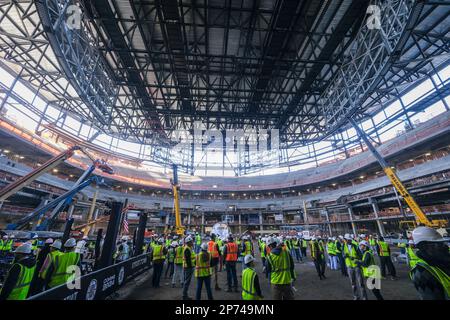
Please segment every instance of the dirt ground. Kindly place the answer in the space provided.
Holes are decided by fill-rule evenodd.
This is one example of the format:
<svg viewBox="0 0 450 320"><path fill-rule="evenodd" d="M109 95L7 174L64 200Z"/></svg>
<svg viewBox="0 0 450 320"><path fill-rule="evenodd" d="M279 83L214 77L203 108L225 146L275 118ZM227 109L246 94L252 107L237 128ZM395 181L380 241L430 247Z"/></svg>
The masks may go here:
<svg viewBox="0 0 450 320"><path fill-rule="evenodd" d="M349 279L341 275L340 271L331 270L327 267L325 274L327 279L323 280L319 280L313 263L309 257L304 262L296 263L297 279L295 286L296 291L295 296L295 300L352 300L353 298ZM182 288L178 287L172 288L169 279L161 278L161 287L156 289L152 288L151 283L151 270L148 277L138 285L129 289L129 294L122 299L141 300L181 300L182 296ZM386 300L417 300L418 296L414 287L408 276L408 267L404 264L394 263L397 271L398 280L391 280L389 276L381 282L381 292ZM241 293L229 293L225 292L226 287L226 272L224 269L219 275L219 286L223 289L220 291L215 291L213 287L213 295L215 300L236 300L241 299ZM262 271L261 259L257 259L256 267L259 277L264 297L268 300L272 298L272 295L269 283ZM195 298L196 280L193 276L189 292L190 297ZM241 266L238 264L238 281L240 286L241 280ZM367 290L369 300L374 300L373 294ZM203 288L202 299L207 299L205 287Z"/></svg>

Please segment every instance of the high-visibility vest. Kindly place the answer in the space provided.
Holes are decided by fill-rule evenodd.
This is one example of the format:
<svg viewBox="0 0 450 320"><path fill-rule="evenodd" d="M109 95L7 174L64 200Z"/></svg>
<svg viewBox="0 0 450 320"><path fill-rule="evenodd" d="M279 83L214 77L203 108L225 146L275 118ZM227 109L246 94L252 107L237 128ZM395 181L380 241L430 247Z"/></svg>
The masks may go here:
<svg viewBox="0 0 450 320"><path fill-rule="evenodd" d="M292 243L294 249L298 249L300 245L299 240L293 240Z"/></svg>
<svg viewBox="0 0 450 320"><path fill-rule="evenodd" d="M32 241L32 245L31 248L33 252L37 252L36 251L38 248L38 240L36 239Z"/></svg>
<svg viewBox="0 0 450 320"><path fill-rule="evenodd" d="M351 251L349 251L348 246L348 244L344 244L345 263L347 267L354 268L357 266L356 261L355 261L357 258L357 253L356 249L354 245L351 245Z"/></svg>
<svg viewBox="0 0 450 320"><path fill-rule="evenodd" d="M375 265L375 261L371 250L366 250L363 254L362 260L365 261L366 256L369 255L369 266L367 267L362 266L363 275L364 277L369 278L369 277L373 278L377 278L377 272L375 268L373 266Z"/></svg>
<svg viewBox="0 0 450 320"><path fill-rule="evenodd" d="M175 250L175 258L174 263L178 265L182 265L183 263L183 251L184 251L182 246L177 246Z"/></svg>
<svg viewBox="0 0 450 320"><path fill-rule="evenodd" d="M168 254L167 259L168 257L168 262L170 263L174 262L175 256L175 249L173 248L169 248L168 250Z"/></svg>
<svg viewBox="0 0 450 320"><path fill-rule="evenodd" d="M335 240L334 242L334 246L335 254L337 255L341 253L341 250L338 245L339 241L340 240Z"/></svg>
<svg viewBox="0 0 450 320"><path fill-rule="evenodd" d="M5 241L1 240L0 241L0 251L4 251L8 252L12 251L13 245L13 241L14 240L10 239Z"/></svg>
<svg viewBox="0 0 450 320"><path fill-rule="evenodd" d="M306 240L303 239L302 242L302 246L303 248L307 248L308 244Z"/></svg>
<svg viewBox="0 0 450 320"><path fill-rule="evenodd" d="M243 270L242 277L242 299L245 300L261 300L261 298L260 297L256 295L255 282L256 273L254 269L252 268L247 268Z"/></svg>
<svg viewBox="0 0 450 320"><path fill-rule="evenodd" d="M55 268L48 286L52 288L63 284L71 281L75 275L74 273L70 273L67 269L71 266L77 266L80 260L80 254L75 252L68 252L55 256Z"/></svg>
<svg viewBox="0 0 450 320"><path fill-rule="evenodd" d="M47 257L50 257L50 262L46 267L45 269L41 269L39 272L39 277L43 279L46 279L47 275L47 271L48 272L51 265L53 265L53 269L55 272L56 268L56 257L63 254L61 251L57 250L56 251L52 251L48 253Z"/></svg>
<svg viewBox="0 0 450 320"><path fill-rule="evenodd" d="M290 271L291 267L290 262L290 256L287 250L281 250L280 254L278 255L271 253L268 255L267 260L271 267L270 278L271 284L290 284L292 279L291 273Z"/></svg>
<svg viewBox="0 0 450 320"><path fill-rule="evenodd" d="M406 250L406 253L408 257L408 263L411 270L412 270L420 259L415 253L413 249L410 247L409 246Z"/></svg>
<svg viewBox="0 0 450 320"><path fill-rule="evenodd" d="M260 246L260 250L261 258L265 258L266 257L266 253L265 250L266 244L263 242L261 242Z"/></svg>
<svg viewBox="0 0 450 320"><path fill-rule="evenodd" d="M211 276L212 274L212 269L210 263L210 255L208 252L202 251L196 256L195 275L195 277L204 277Z"/></svg>
<svg viewBox="0 0 450 320"><path fill-rule="evenodd" d="M230 261L230 262L239 260L238 259L238 247L236 243L234 242L230 242L226 244L227 255L226 253L225 261Z"/></svg>
<svg viewBox="0 0 450 320"><path fill-rule="evenodd" d="M369 245L371 246L375 246L376 244L376 240L372 238L370 239L369 240Z"/></svg>
<svg viewBox="0 0 450 320"><path fill-rule="evenodd" d="M391 255L389 253L389 246L386 242L382 241L378 241L378 244L380 248L380 256L387 256Z"/></svg>
<svg viewBox="0 0 450 320"><path fill-rule="evenodd" d="M411 270L410 275L411 279L414 269L418 266L420 266L427 270L442 286L445 294L446 300L450 300L450 276L441 269L438 267L432 266L430 265L425 261L419 258L417 259L415 267Z"/></svg>
<svg viewBox="0 0 450 320"><path fill-rule="evenodd" d="M252 246L250 241L245 241L244 244L244 256L247 255L252 254Z"/></svg>
<svg viewBox="0 0 450 320"><path fill-rule="evenodd" d="M213 258L217 258L219 257L219 253L217 249L216 243L212 240L211 239L208 243L208 251L212 256Z"/></svg>
<svg viewBox="0 0 450 320"><path fill-rule="evenodd" d="M154 245L153 250L153 257L152 261L159 260L164 260L165 258L165 256L163 250L164 247L165 246L157 244L159 245Z"/></svg>
<svg viewBox="0 0 450 320"><path fill-rule="evenodd" d="M14 287L7 298L7 300L25 300L28 295L30 287L36 267L35 264L33 267L29 268L19 263L17 263L12 266L17 265L20 267L20 272L18 278Z"/></svg>
<svg viewBox="0 0 450 320"><path fill-rule="evenodd" d="M172 240L168 239L167 238L165 243L166 247L169 247L171 244Z"/></svg>
<svg viewBox="0 0 450 320"><path fill-rule="evenodd" d="M183 267L186 268L187 268L187 263L185 257L185 251L188 250L190 251L191 266L194 267L195 265L196 260L195 253L193 251L190 247L186 245L183 249Z"/></svg>
<svg viewBox="0 0 450 320"><path fill-rule="evenodd" d="M315 250L316 246L318 250L320 253L320 255L323 259L323 246L318 242L312 241L311 244L311 256L312 258L316 258L316 256L315 255L317 250Z"/></svg>
<svg viewBox="0 0 450 320"><path fill-rule="evenodd" d="M284 243L288 250L289 249L290 250L292 246L291 241L289 240L285 240Z"/></svg>
<svg viewBox="0 0 450 320"><path fill-rule="evenodd" d="M196 243L197 245L201 245L201 236L200 235L196 235Z"/></svg>
<svg viewBox="0 0 450 320"><path fill-rule="evenodd" d="M327 246L327 251L329 255L335 255L336 253L335 248L335 244L332 242L328 242L326 246Z"/></svg>

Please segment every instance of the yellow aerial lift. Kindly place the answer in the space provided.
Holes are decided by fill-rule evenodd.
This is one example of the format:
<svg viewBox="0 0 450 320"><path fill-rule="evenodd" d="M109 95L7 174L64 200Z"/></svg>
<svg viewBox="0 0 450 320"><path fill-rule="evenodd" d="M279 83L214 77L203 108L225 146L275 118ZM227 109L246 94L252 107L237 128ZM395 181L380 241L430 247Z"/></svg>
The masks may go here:
<svg viewBox="0 0 450 320"><path fill-rule="evenodd" d="M430 221L426 215L422 210L413 197L411 196L406 188L398 177L393 168L390 167L381 155L372 144L369 140L366 134L356 123L352 118L349 118L350 123L351 123L357 132L360 137L364 142L375 157L381 166L383 170L391 182L394 187L403 198L415 216L417 224L431 227L438 228L445 226L448 223L444 220L436 220Z"/></svg>
<svg viewBox="0 0 450 320"><path fill-rule="evenodd" d="M178 235L184 235L185 229L182 225L180 210L179 197L179 192L180 186L179 188L178 180L177 165L173 163L173 179L171 179L171 183L174 197L174 202L175 224L175 230Z"/></svg>

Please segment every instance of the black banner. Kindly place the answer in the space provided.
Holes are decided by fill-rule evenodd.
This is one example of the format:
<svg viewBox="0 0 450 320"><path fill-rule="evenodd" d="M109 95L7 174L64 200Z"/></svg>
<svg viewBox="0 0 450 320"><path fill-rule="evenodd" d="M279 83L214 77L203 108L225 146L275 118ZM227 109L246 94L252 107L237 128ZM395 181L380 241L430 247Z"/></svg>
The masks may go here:
<svg viewBox="0 0 450 320"><path fill-rule="evenodd" d="M70 289L70 285L64 284L29 298L28 300L102 300L113 293L131 279L147 270L151 267L151 263L150 254L146 253L132 258L125 261L97 271L90 273L79 278L72 283L80 283L79 288Z"/></svg>

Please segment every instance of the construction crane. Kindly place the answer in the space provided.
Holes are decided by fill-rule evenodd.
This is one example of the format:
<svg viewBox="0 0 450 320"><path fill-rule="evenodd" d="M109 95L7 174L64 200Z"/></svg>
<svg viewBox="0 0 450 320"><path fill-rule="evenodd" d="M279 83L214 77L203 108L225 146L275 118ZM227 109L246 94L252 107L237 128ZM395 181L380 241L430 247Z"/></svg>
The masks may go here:
<svg viewBox="0 0 450 320"><path fill-rule="evenodd" d="M366 134L356 123L352 118L348 118L350 122L357 132L360 137L364 142L379 163L392 184L397 191L405 201L415 216L417 223L426 226L438 228L446 224L446 220L435 220L431 221L422 210L413 197L408 191L399 178L395 172L395 170L388 165L386 161L376 149L369 140L368 136Z"/></svg>
<svg viewBox="0 0 450 320"><path fill-rule="evenodd" d="M16 193L23 188L28 185L35 180L45 173L59 165L59 164L73 156L74 152L82 149L78 146L74 146L69 149L61 153L49 160L41 166L28 174L18 179L12 183L6 186L0 190L0 202L5 200L12 195Z"/></svg>
<svg viewBox="0 0 450 320"><path fill-rule="evenodd" d="M176 233L179 235L184 235L185 228L182 226L180 210L179 197L179 190L180 188L178 182L178 178L177 165L173 163L173 179L171 179L171 183L174 197L174 205L175 221L175 225Z"/></svg>

